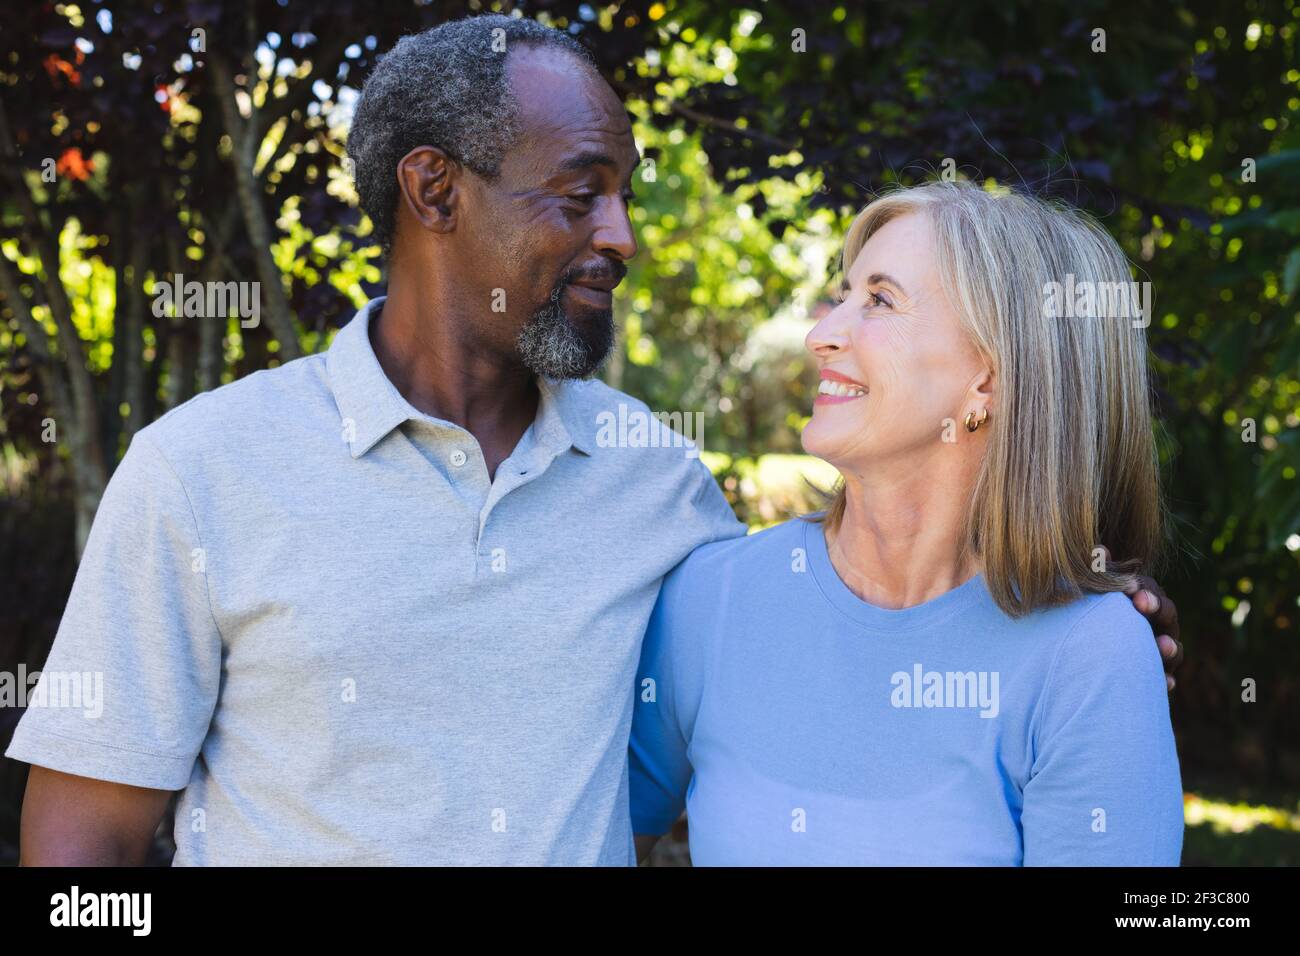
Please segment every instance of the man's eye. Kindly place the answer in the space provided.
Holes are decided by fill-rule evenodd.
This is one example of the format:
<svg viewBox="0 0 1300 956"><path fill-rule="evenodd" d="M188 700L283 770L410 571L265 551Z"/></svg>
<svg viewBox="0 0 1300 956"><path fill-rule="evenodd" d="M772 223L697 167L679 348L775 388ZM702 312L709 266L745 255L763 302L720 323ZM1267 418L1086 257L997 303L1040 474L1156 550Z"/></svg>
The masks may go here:
<svg viewBox="0 0 1300 956"><path fill-rule="evenodd" d="M589 206L597 199L597 194L593 193L577 193L569 194L568 198L584 206Z"/></svg>

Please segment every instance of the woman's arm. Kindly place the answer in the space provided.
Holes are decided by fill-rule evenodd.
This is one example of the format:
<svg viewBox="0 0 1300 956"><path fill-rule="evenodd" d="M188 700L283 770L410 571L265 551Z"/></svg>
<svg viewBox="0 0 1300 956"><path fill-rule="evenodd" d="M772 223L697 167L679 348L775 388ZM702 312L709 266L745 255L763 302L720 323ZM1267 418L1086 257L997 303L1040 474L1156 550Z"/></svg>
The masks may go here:
<svg viewBox="0 0 1300 956"><path fill-rule="evenodd" d="M1052 664L1033 725L1034 758L1030 778L1023 791L1022 823L1025 866L1175 866L1179 864L1183 832L1181 780L1160 653L1149 639L1147 624L1122 594L1097 598L1062 643Z"/></svg>
<svg viewBox="0 0 1300 956"><path fill-rule="evenodd" d="M629 756L630 806L638 859L642 860L662 835L666 834L683 811L692 774L688 753L704 681L706 633L693 619L688 598L682 599L690 575L688 558L666 576L644 638L637 672Z"/></svg>

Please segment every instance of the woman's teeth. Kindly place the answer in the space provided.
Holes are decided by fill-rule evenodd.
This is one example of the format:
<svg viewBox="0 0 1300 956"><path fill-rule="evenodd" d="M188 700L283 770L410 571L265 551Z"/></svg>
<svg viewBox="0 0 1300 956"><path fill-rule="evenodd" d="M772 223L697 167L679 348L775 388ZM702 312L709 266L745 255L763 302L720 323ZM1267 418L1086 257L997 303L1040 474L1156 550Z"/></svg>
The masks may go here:
<svg viewBox="0 0 1300 956"><path fill-rule="evenodd" d="M818 394L839 397L859 397L866 394L866 390L861 387L827 379L821 379L818 390Z"/></svg>

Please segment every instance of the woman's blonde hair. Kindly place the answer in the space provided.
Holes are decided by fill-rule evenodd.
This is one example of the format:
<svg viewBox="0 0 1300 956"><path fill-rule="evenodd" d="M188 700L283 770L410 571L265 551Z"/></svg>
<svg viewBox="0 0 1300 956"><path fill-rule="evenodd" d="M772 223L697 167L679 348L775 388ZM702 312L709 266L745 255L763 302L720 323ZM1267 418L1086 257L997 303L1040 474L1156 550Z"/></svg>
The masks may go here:
<svg viewBox="0 0 1300 956"><path fill-rule="evenodd" d="M1159 549L1162 531L1158 465L1149 400L1144 319L1135 314L1138 301L1127 258L1101 226L1080 211L1008 190L989 191L968 182L936 182L892 191L872 201L857 215L846 236L842 264L845 276L869 238L889 221L911 212L927 215L937 238L936 257L943 287L973 342L994 371L995 385L986 452L970 505L967 547L982 562L986 585L999 606L1012 617L1074 599L1082 592L1122 591L1138 570L1151 564ZM835 529L842 520L846 496L841 482L822 520ZM1097 549L1105 545L1115 559L1102 566ZM1090 314L1075 316L1077 302ZM1081 296L1091 289L1093 308Z"/></svg>

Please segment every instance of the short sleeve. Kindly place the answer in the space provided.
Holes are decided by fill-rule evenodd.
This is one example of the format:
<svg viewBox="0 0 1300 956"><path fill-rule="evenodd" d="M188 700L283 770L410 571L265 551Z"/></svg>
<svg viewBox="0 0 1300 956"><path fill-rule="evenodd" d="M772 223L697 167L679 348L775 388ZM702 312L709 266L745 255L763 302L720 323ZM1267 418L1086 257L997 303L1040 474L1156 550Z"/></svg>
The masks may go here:
<svg viewBox="0 0 1300 956"><path fill-rule="evenodd" d="M692 503L695 511L705 523L706 533L701 543L744 536L748 529L736 516L709 468L700 460L695 460L699 479Z"/></svg>
<svg viewBox="0 0 1300 956"><path fill-rule="evenodd" d="M690 626L691 611L682 594L689 572L690 556L666 576L644 637L639 664L629 754L630 807L634 834L659 836L667 832L683 811L693 771L689 759L689 749L705 681L707 648L704 634Z"/></svg>
<svg viewBox="0 0 1300 956"><path fill-rule="evenodd" d="M5 756L71 774L147 788L176 790L185 788L208 729L219 693L222 651L207 592L206 562L193 509L180 479L146 432L136 434L101 499L60 625L38 683L26 689L27 707Z"/></svg>
<svg viewBox="0 0 1300 956"><path fill-rule="evenodd" d="M1167 686L1157 645L1146 622L1123 595L1110 594L1097 599L1064 640L1049 674L1033 734L1035 752L1030 778L1023 790L1022 822L1025 866L1178 866L1183 835L1183 808L1179 763L1170 719Z"/></svg>

